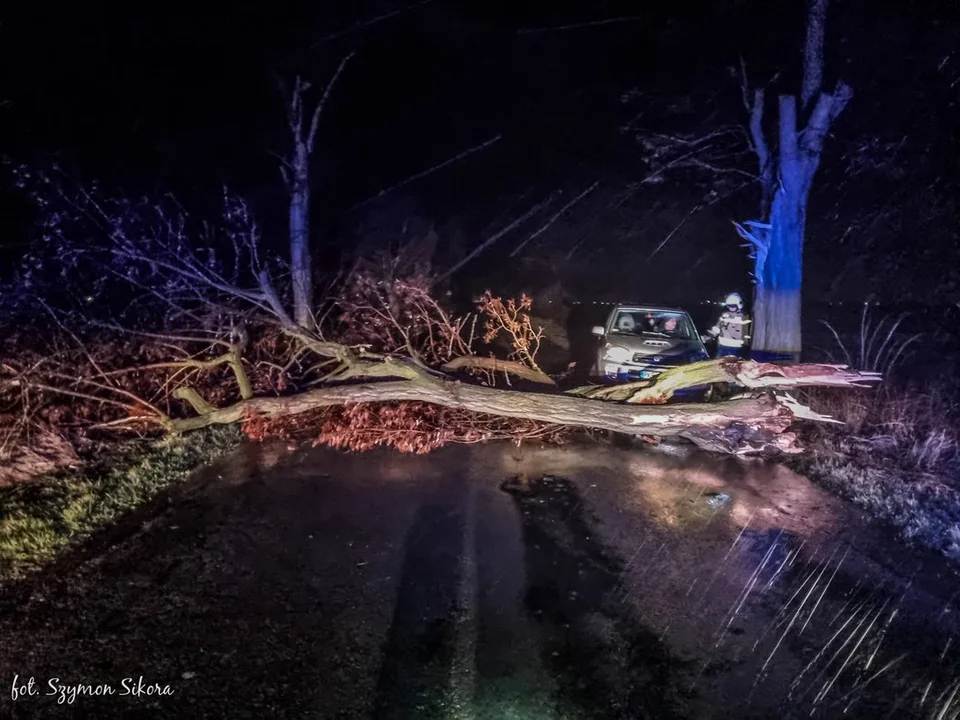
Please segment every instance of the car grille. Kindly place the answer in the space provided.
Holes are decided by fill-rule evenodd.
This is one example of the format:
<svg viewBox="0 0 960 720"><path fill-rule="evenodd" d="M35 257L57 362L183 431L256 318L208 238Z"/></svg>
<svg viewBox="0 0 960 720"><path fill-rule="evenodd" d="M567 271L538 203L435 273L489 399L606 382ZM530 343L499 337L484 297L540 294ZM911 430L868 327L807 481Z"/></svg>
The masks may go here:
<svg viewBox="0 0 960 720"><path fill-rule="evenodd" d="M669 359L662 356L637 353L632 357L632 362L636 364L647 365L653 365L659 367L668 367L674 365L674 362L665 362Z"/></svg>

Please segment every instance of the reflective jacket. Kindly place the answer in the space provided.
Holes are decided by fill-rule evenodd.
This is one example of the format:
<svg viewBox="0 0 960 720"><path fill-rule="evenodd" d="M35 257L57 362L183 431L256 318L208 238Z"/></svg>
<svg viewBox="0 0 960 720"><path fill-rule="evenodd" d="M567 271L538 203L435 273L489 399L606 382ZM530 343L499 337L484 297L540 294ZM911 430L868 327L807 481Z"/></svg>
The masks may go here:
<svg viewBox="0 0 960 720"><path fill-rule="evenodd" d="M727 311L722 314L716 326L710 329L709 334L717 338L718 346L738 348L743 347L750 337L750 326L751 321L744 313Z"/></svg>

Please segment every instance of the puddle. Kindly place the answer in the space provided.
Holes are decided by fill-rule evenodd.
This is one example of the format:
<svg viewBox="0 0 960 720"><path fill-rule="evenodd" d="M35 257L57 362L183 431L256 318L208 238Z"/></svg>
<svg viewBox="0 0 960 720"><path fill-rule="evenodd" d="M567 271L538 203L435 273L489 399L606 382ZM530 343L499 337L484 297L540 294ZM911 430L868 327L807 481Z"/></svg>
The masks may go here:
<svg viewBox="0 0 960 720"><path fill-rule="evenodd" d="M594 540L625 561L620 571L628 614L659 639L671 659L672 684L682 689L684 714L691 717L838 717L951 717L960 711L955 640L958 630L954 589L959 587L954 570L940 558L909 553L855 510L786 468L764 462L719 460L696 453L615 451L592 447L540 450L511 460L529 478L545 473L574 479L581 506L591 515Z"/></svg>

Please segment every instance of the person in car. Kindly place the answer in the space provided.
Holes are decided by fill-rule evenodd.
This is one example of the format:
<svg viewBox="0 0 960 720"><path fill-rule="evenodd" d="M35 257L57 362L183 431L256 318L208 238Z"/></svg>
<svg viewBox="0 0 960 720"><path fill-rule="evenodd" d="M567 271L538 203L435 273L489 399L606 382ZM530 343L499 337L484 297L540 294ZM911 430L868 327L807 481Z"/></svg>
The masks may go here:
<svg viewBox="0 0 960 720"><path fill-rule="evenodd" d="M737 293L731 293L725 300L725 309L715 326L708 330L708 335L716 339L718 346L717 357L731 356L744 357L744 349L750 338L749 326L752 320L744 313L742 297Z"/></svg>
<svg viewBox="0 0 960 720"><path fill-rule="evenodd" d="M678 321L676 317L668 317L660 324L660 332L672 336L676 333L678 326Z"/></svg>

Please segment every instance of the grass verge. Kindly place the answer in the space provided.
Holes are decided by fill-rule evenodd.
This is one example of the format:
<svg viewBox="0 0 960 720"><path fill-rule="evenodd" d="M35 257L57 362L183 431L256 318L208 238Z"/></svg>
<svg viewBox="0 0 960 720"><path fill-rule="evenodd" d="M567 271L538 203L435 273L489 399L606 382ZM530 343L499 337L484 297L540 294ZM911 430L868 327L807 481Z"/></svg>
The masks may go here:
<svg viewBox="0 0 960 720"><path fill-rule="evenodd" d="M239 443L241 436L239 428L231 426L211 428L159 441L129 443L120 447L106 459L93 462L74 470L65 470L16 486L0 489L0 580L19 576L48 560L64 547L87 536L186 477L198 467L227 453Z"/></svg>
<svg viewBox="0 0 960 720"><path fill-rule="evenodd" d="M955 560L960 560L960 439L956 428L955 389L944 383L943 387L889 386L870 391L819 391L808 393L810 404L842 421L844 425L817 427L806 440L812 452L796 461L799 470L829 489L859 505L872 515L894 526L905 539L942 553Z"/></svg>

